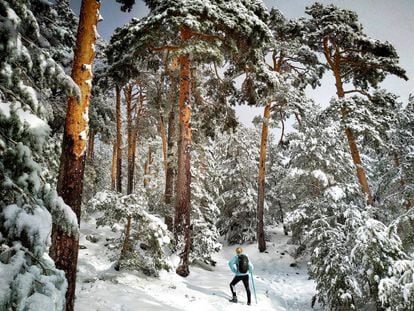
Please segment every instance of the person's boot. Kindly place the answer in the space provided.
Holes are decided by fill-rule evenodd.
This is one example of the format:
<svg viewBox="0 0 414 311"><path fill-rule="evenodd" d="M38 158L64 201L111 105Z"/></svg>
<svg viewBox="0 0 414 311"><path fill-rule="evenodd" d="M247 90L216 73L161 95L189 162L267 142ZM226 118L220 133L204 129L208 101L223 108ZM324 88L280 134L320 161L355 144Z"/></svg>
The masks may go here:
<svg viewBox="0 0 414 311"><path fill-rule="evenodd" d="M233 295L233 298L230 300L228 301L235 303L237 303L238 302L237 297L236 295Z"/></svg>

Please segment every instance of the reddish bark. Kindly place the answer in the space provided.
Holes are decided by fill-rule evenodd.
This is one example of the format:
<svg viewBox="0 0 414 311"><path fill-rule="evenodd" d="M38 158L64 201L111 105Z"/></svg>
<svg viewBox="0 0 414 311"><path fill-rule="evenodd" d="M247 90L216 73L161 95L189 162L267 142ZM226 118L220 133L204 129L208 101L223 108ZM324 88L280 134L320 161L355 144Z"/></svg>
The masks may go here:
<svg viewBox="0 0 414 311"><path fill-rule="evenodd" d="M111 190L115 191L116 189L116 162L117 156L116 139L113 143L112 163L111 174Z"/></svg>
<svg viewBox="0 0 414 311"><path fill-rule="evenodd" d="M88 114L89 100L90 100L92 75L85 65L92 64L95 56L93 48L96 38L96 26L98 21L100 2L95 0L82 0L79 23L72 72L72 78L80 88L81 94L80 102L75 96L69 96L64 132L57 189L58 193L76 214L79 223L80 223L82 191L86 149L86 135L88 131L88 120L84 116ZM54 259L56 267L64 271L68 282L68 288L66 294L66 311L74 311L76 272L79 244L78 237L68 235L59 227L54 224L52 232L52 245L50 249L50 255Z"/></svg>
<svg viewBox="0 0 414 311"><path fill-rule="evenodd" d="M122 116L121 105L121 89L117 84L116 86L116 129L117 133L116 138L116 146L117 150L116 155L116 191L120 193L122 193L122 121L121 114Z"/></svg>
<svg viewBox="0 0 414 311"><path fill-rule="evenodd" d="M144 168L144 187L148 187L150 182L151 168L153 160L151 147L148 147L148 151L147 158Z"/></svg>
<svg viewBox="0 0 414 311"><path fill-rule="evenodd" d="M87 156L88 160L93 160L94 156L94 148L95 134L91 129L89 132L88 148L88 152Z"/></svg>
<svg viewBox="0 0 414 311"><path fill-rule="evenodd" d="M268 125L270 117L271 104L270 103L265 106L263 119L261 139L260 155L259 162L258 188L258 193L257 216L257 233L258 247L260 252L264 252L266 249L266 245L264 233L264 207L265 185L265 167L267 147L268 135Z"/></svg>
<svg viewBox="0 0 414 311"><path fill-rule="evenodd" d="M349 128L345 128L345 132L353 161L356 168L356 173L361 189L367 198L367 203L371 205L373 204L373 198L369 186L365 171L361 161L360 154L353 131ZM338 98L344 98L345 94L341 73L341 62L342 60L339 49L338 47L334 45L335 54L331 57L331 52L328 45L329 43L329 38L325 38L323 42L324 46L325 57L334 75ZM342 107L341 112L343 118L345 119L348 113L346 107Z"/></svg>
<svg viewBox="0 0 414 311"><path fill-rule="evenodd" d="M174 165L173 161L174 155L174 151L176 126L175 105L175 96L172 94L175 94L175 83L172 83L171 88L173 88L171 91L172 96L169 97L172 102L171 110L169 114L168 125L167 150L167 166L165 186L164 198L167 209L171 206L173 200L174 186ZM165 222L169 230L172 231L173 229L173 221L172 212L166 211Z"/></svg>
<svg viewBox="0 0 414 311"><path fill-rule="evenodd" d="M190 163L190 150L192 139L192 130L190 124L191 111L190 102L190 63L189 54L179 56L180 72L179 116L179 121L180 127L178 149L178 160L176 198L175 229L176 235L184 235L184 249L180 255L180 264L176 270L176 273L184 277L189 275L190 231L190 199L191 191L190 186L191 182ZM191 32L188 27L183 26L180 33L183 43L191 37Z"/></svg>
<svg viewBox="0 0 414 311"><path fill-rule="evenodd" d="M128 163L127 174L127 194L131 194L133 192L134 182L135 154L136 147L135 142L135 131L133 123L133 114L134 110L132 104L132 85L129 85L124 88L124 93L126 102L127 110L126 108L127 116L127 140L128 144L127 159Z"/></svg>
<svg viewBox="0 0 414 311"><path fill-rule="evenodd" d="M162 148L163 160L164 172L164 176L166 176L167 172L167 137L166 130L164 122L164 118L161 114L160 116L160 127L159 125L161 140L162 138Z"/></svg>

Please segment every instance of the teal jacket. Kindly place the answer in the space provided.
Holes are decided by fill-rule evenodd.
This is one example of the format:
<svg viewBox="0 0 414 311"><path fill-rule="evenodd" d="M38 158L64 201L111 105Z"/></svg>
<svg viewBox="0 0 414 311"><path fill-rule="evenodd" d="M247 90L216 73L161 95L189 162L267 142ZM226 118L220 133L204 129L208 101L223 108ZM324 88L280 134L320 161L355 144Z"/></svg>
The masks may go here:
<svg viewBox="0 0 414 311"><path fill-rule="evenodd" d="M235 255L228 263L229 266L232 272L235 273L236 276L248 275L249 273L253 273L253 265L249 258L249 265L248 272L244 273L237 271L238 255ZM246 254L242 254L245 255L248 257L248 255Z"/></svg>

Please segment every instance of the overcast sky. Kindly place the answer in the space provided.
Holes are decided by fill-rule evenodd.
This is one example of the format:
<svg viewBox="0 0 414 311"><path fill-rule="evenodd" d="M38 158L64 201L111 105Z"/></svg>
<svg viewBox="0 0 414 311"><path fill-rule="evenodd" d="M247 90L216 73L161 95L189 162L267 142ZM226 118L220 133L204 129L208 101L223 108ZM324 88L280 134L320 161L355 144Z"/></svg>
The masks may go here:
<svg viewBox="0 0 414 311"><path fill-rule="evenodd" d="M318 2L327 4L332 3L342 8L350 9L358 13L359 19L368 35L376 39L387 40L393 44L400 57L400 65L407 70L407 74L410 80L406 81L391 76L381 85L388 90L400 96L401 100L406 103L410 93L414 93L414 0L319 0ZM98 26L98 31L104 39L109 40L111 34L115 28L126 23L133 17L141 17L147 14L148 10L141 0L137 0L132 13L124 13L119 10L120 5L113 0L102 0L101 13L104 19ZM310 0L264 0L269 8L276 7L282 11L287 18L294 18L304 16L305 7L316 1ZM331 97L335 95L335 88L333 80L329 75L325 75L322 87L307 93L321 104L326 105ZM260 110L245 107L237 109L240 120L244 123L249 123L253 115ZM79 13L80 0L70 0L71 4L75 12Z"/></svg>

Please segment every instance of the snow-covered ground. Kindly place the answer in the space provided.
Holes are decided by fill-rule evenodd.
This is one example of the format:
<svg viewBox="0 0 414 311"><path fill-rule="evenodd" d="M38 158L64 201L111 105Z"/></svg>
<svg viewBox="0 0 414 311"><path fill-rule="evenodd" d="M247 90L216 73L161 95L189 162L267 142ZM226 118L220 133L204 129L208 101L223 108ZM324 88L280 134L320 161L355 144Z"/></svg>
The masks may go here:
<svg viewBox="0 0 414 311"><path fill-rule="evenodd" d="M234 254L235 247L224 246L221 252L214 257L218 264L210 271L197 266L190 266L190 274L186 279L176 275L174 271L168 272L162 272L159 278L152 278L133 271L115 271L109 257L111 252L103 245L108 243L107 239L119 235L106 228L96 228L92 221L81 224L81 245L86 246L86 250L81 248L79 257L76 311L112 311L148 311L158 310L179 311L248 310L293 310L302 311L311 310L310 303L315 290L315 283L307 278L305 262L296 262L289 254L293 248L287 243L290 237L285 236L281 228L276 228L272 234L272 241L268 243L268 253L259 253L256 244L242 245L255 267L254 279L257 295L257 305L252 290L252 306L247 306L246 294L241 281L236 287L240 303L234 304L227 300L231 298L229 284L233 276L226 263ZM85 239L86 235L94 233L98 240L94 243ZM297 266L289 266L295 262Z"/></svg>

